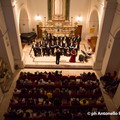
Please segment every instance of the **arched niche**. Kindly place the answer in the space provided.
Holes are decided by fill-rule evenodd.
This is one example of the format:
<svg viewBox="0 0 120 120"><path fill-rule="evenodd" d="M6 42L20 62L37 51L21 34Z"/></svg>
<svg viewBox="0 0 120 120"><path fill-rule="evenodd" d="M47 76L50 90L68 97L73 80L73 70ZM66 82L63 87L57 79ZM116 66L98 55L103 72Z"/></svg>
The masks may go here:
<svg viewBox="0 0 120 120"><path fill-rule="evenodd" d="M19 23L19 27L20 33L28 33L29 31L29 23L28 14L25 8L21 8L20 12Z"/></svg>
<svg viewBox="0 0 120 120"><path fill-rule="evenodd" d="M119 71L120 67L120 58L119 54L120 48L120 29L115 36L114 41L112 46L112 40L109 40L108 46L109 50L111 46L112 47L111 50L111 51L108 63L107 67L107 71L111 71L112 72L114 70Z"/></svg>
<svg viewBox="0 0 120 120"><path fill-rule="evenodd" d="M89 21L89 25L90 33L92 36L97 36L98 35L99 25L99 21L98 12L95 10L94 9L91 13Z"/></svg>
<svg viewBox="0 0 120 120"><path fill-rule="evenodd" d="M99 19L97 10L94 9L94 11L93 9L90 15L89 22L89 35L88 42L93 52L95 52L97 40L97 38L99 30Z"/></svg>

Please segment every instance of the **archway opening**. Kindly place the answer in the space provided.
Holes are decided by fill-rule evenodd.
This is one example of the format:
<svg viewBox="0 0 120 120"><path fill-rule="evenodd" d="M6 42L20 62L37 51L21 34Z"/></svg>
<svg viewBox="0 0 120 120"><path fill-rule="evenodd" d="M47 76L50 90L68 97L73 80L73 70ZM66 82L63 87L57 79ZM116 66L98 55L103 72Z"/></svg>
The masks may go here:
<svg viewBox="0 0 120 120"><path fill-rule="evenodd" d="M22 48L24 48L27 42L28 45L31 41L31 35L32 37L31 33L30 35L31 31L29 31L29 21L28 14L25 8L21 8L20 12L19 21L19 30L22 44Z"/></svg>
<svg viewBox="0 0 120 120"><path fill-rule="evenodd" d="M27 12L23 7L20 12L19 23L19 27L20 33L28 33L29 31L29 21Z"/></svg>
<svg viewBox="0 0 120 120"><path fill-rule="evenodd" d="M93 52L95 52L96 45L98 33L99 31L99 19L98 14L96 10L93 10L91 13L89 23L89 36L88 43L90 46Z"/></svg>

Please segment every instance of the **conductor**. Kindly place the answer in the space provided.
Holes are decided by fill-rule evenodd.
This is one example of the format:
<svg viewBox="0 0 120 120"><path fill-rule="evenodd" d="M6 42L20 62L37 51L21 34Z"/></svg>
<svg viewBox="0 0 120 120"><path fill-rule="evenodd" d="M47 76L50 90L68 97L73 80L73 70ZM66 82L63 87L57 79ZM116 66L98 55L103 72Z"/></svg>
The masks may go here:
<svg viewBox="0 0 120 120"><path fill-rule="evenodd" d="M59 47L56 52L56 64L59 64L60 58L61 53Z"/></svg>

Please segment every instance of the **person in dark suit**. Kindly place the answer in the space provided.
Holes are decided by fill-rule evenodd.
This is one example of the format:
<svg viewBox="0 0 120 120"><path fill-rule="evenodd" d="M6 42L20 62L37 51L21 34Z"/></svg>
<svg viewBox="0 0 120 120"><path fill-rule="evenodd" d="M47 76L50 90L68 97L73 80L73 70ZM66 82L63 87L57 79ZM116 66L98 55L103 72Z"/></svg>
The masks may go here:
<svg viewBox="0 0 120 120"><path fill-rule="evenodd" d="M53 54L54 56L55 46L53 39L50 47L51 51L52 56Z"/></svg>
<svg viewBox="0 0 120 120"><path fill-rule="evenodd" d="M45 53L46 47L44 42L41 48L42 48L43 57L44 55L45 57Z"/></svg>
<svg viewBox="0 0 120 120"><path fill-rule="evenodd" d="M48 42L46 48L47 55L50 56L50 42Z"/></svg>
<svg viewBox="0 0 120 120"><path fill-rule="evenodd" d="M63 42L61 41L59 46L61 54L62 56L63 52Z"/></svg>
<svg viewBox="0 0 120 120"><path fill-rule="evenodd" d="M56 64L59 64L61 53L59 47L56 51Z"/></svg>
<svg viewBox="0 0 120 120"><path fill-rule="evenodd" d="M78 47L79 50L80 48L80 46L81 38L79 34L77 37Z"/></svg>
<svg viewBox="0 0 120 120"><path fill-rule="evenodd" d="M37 43L33 42L32 47L34 54L34 55L36 58L37 54L36 44Z"/></svg>
<svg viewBox="0 0 120 120"><path fill-rule="evenodd" d="M69 46L68 48L67 43L65 43L64 51L64 55L67 56L67 51L69 50Z"/></svg>

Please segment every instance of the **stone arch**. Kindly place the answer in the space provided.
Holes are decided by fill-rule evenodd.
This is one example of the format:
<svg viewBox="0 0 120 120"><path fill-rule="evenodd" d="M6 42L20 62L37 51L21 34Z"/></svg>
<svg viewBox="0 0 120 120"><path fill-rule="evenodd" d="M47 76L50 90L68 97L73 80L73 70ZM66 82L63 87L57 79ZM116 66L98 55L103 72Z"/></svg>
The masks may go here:
<svg viewBox="0 0 120 120"><path fill-rule="evenodd" d="M27 11L23 6L20 10L19 19L19 29L20 33L28 33L29 31L29 19Z"/></svg>
<svg viewBox="0 0 120 120"><path fill-rule="evenodd" d="M95 52L96 47L97 43L96 45L99 31L99 15L97 9L93 8L93 11L92 9L89 17L89 26L88 24L89 28L89 31L88 42L93 52Z"/></svg>
<svg viewBox="0 0 120 120"><path fill-rule="evenodd" d="M120 24L113 33L114 38L119 32L120 30Z"/></svg>
<svg viewBox="0 0 120 120"><path fill-rule="evenodd" d="M120 67L120 56L117 54L119 54L118 51L120 51L120 46L119 48L120 44L120 28L119 30L116 34L114 38L114 40L113 45L109 43L109 46L113 48L110 49L112 49L110 55L108 64L107 71L113 71L114 70L119 71Z"/></svg>
<svg viewBox="0 0 120 120"><path fill-rule="evenodd" d="M91 35L96 36L98 35L99 31L99 15L97 10L95 9L93 9L90 14L89 23L89 27Z"/></svg>

